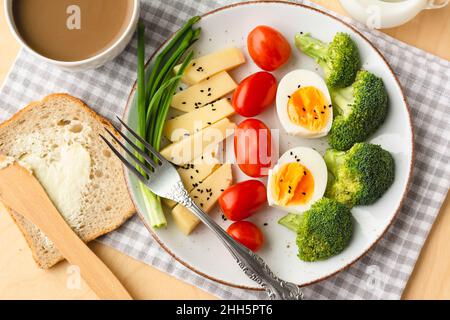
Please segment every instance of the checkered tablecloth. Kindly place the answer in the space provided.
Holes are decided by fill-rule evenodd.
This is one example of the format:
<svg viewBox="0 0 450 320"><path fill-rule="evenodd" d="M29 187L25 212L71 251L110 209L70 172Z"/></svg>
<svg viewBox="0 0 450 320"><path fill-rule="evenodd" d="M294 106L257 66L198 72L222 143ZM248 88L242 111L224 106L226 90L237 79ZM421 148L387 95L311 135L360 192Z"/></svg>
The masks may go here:
<svg viewBox="0 0 450 320"><path fill-rule="evenodd" d="M358 28L384 55L396 73L406 93L411 109L415 132L416 159L411 189L397 218L383 238L370 252L348 269L325 281L304 288L305 298L310 299L399 299L416 262L420 251L443 202L450 184L450 63L418 49L402 43L379 32L371 30L347 18L342 18ZM46 95L55 92L67 92L80 98L102 115L111 118L116 114L122 114L128 94L136 77L136 41L133 41L121 56L99 69L82 73L67 73L36 59L24 50L20 53L0 92L0 120L5 120L31 101L40 99ZM138 218L134 217L118 230L99 240L135 258L224 299L264 299L264 294L231 288L208 280L192 272L173 259L154 241ZM147 26L147 52L153 52L164 40L190 17L233 2L225 0L215 1L171 0L167 1L144 1L141 15Z"/></svg>

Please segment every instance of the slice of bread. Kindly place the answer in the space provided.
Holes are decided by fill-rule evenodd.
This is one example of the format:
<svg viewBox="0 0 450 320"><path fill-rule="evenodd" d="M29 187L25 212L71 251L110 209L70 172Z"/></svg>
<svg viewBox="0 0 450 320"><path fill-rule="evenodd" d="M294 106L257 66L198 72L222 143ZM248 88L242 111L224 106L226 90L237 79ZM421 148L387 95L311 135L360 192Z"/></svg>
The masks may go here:
<svg viewBox="0 0 450 320"><path fill-rule="evenodd" d="M86 182L78 195L70 195L68 199L72 197L78 197L77 208L68 214L63 212L64 203L60 204L60 211L74 231L86 242L90 241L117 228L136 212L127 190L121 164L117 157L110 151L105 143L100 139L99 134L106 134L105 127L114 132L113 128L109 122L97 114L80 100L66 94L52 94L41 101L32 103L16 114L10 119L0 125L0 154L7 155L19 160L29 157L44 157L48 163L53 163L63 152L58 150L76 143L82 146L81 148L90 160L90 166L85 166ZM32 251L33 256L38 266L44 269L49 268L64 259L53 244L39 229L12 210L8 210L25 237Z"/></svg>

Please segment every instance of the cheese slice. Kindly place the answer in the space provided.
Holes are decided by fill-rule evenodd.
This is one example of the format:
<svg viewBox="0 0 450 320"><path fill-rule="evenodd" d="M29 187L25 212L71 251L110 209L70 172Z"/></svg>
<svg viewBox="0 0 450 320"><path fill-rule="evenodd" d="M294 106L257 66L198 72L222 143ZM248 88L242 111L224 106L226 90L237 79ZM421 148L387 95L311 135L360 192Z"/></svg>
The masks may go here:
<svg viewBox="0 0 450 320"><path fill-rule="evenodd" d="M195 188L202 184L203 180L213 173L216 169L220 167L219 160L215 156L216 150L211 154L207 154L198 159L197 159L190 163L178 168L177 170L184 185L187 191L190 192ZM175 201L168 199L163 199L164 204L171 209L177 205Z"/></svg>
<svg viewBox="0 0 450 320"><path fill-rule="evenodd" d="M193 133L197 132L210 125L217 122L222 119L234 114L234 109L227 99L222 99L195 110L177 117L173 119L166 121L164 129L164 134L170 141L175 142L189 136Z"/></svg>
<svg viewBox="0 0 450 320"><path fill-rule="evenodd" d="M217 100L223 97L234 90L238 86L227 72L223 71L209 78L202 82L177 93L173 97L171 105L174 108L184 112L189 112L198 109L207 104Z"/></svg>
<svg viewBox="0 0 450 320"><path fill-rule="evenodd" d="M188 163L213 149L221 142L233 134L236 128L236 124L232 122L227 118L225 118L184 139L174 143L168 146L161 151L162 156L171 162L177 165L184 165Z"/></svg>
<svg viewBox="0 0 450 320"><path fill-rule="evenodd" d="M231 47L194 59L185 71L181 80L188 85L196 84L222 71L227 71L245 63L245 58L241 50L235 47ZM179 65L174 68L176 74L180 70L181 65Z"/></svg>
<svg viewBox="0 0 450 320"><path fill-rule="evenodd" d="M203 211L208 212L211 210L218 200L223 191L233 184L233 180L231 164L224 164L214 172L198 187L193 190L190 195L196 203ZM197 217L182 205L178 204L172 211L172 215L176 224L184 234L189 235L196 227L200 221Z"/></svg>

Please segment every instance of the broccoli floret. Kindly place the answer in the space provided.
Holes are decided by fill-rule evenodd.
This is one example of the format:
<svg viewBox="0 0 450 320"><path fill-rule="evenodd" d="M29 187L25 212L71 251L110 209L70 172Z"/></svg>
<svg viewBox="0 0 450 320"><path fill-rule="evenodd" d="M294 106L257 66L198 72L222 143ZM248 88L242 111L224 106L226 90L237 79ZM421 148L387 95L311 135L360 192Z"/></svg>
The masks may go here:
<svg viewBox="0 0 450 320"><path fill-rule="evenodd" d="M350 208L356 205L370 205L379 199L393 183L395 176L395 163L393 158L389 152L376 145L368 143L357 143L348 151L339 151L331 149L327 150L324 158L331 176L330 182L327 186L326 196L344 204Z"/></svg>
<svg viewBox="0 0 450 320"><path fill-rule="evenodd" d="M364 141L382 125L386 118L388 110L388 97L382 79L365 70L362 70L357 73L356 81L350 86L342 89L331 90L331 94L335 113L335 117L328 139L330 146L335 149L340 151L347 150L352 147L355 143Z"/></svg>
<svg viewBox="0 0 450 320"><path fill-rule="evenodd" d="M305 34L298 33L295 38L295 43L297 48L309 56L315 59L317 63L321 66L324 71L327 83L330 88L343 88L352 84L355 78L357 72L360 68L360 58L357 46L347 33L338 32L335 36L331 43L325 43L317 39L312 37L309 33Z"/></svg>
<svg viewBox="0 0 450 320"><path fill-rule="evenodd" d="M298 255L301 260L310 262L327 259L343 251L350 241L353 230L353 222L350 210L345 206L331 199L323 198L313 204L311 208L302 215L293 214L289 214L281 219L279 223L298 233L297 234Z"/></svg>

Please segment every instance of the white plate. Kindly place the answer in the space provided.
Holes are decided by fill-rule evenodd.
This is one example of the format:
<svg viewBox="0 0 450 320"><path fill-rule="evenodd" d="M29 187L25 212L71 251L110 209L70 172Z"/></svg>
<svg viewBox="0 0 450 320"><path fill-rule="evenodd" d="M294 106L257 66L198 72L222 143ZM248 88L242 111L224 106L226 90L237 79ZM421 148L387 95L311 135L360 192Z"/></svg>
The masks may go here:
<svg viewBox="0 0 450 320"><path fill-rule="evenodd" d="M394 184L382 198L373 205L365 207L357 207L352 210L355 220L355 231L350 244L342 253L325 261L312 263L303 262L298 259L294 233L277 224L278 219L286 213L268 207L250 219L264 231L267 243L259 253L279 277L300 285L310 284L332 275L353 263L371 248L384 233L393 220L401 204L407 190L413 158L413 136L408 107L401 89L390 67L378 51L357 31L345 23L318 10L300 5L276 2L260 2L235 5L216 10L204 16L199 24L202 28L201 40L194 46L196 55L209 53L225 47L234 46L240 47L247 55L248 63L232 72L232 76L238 81L259 69L248 56L246 46L246 35L257 25L264 24L277 28L290 42L294 53L289 63L274 73L278 79L294 68L303 68L313 70L319 70L313 61L296 50L293 41L296 31L311 32L314 36L329 42L337 31L348 32L358 44L364 67L383 78L390 100L390 109L388 119L369 141L379 144L393 154L396 164L396 178ZM199 226L190 237L186 237L179 232L168 214L168 229L151 231L155 239L162 245L165 250L190 269L210 279L233 286L257 289L256 285L243 274L233 259L212 233L203 226ZM274 106L258 117L271 128L280 128L280 153L291 147L300 145L313 147L322 153L327 147L326 139L308 140L287 136L282 129ZM138 211L143 212L143 202L137 187L137 181L127 173L129 189ZM137 118L133 90L124 115L124 120L134 128ZM217 207L212 214L220 225L225 228L231 223L222 221ZM239 181L249 179L235 167L235 180ZM236 121L242 120L236 117Z"/></svg>

